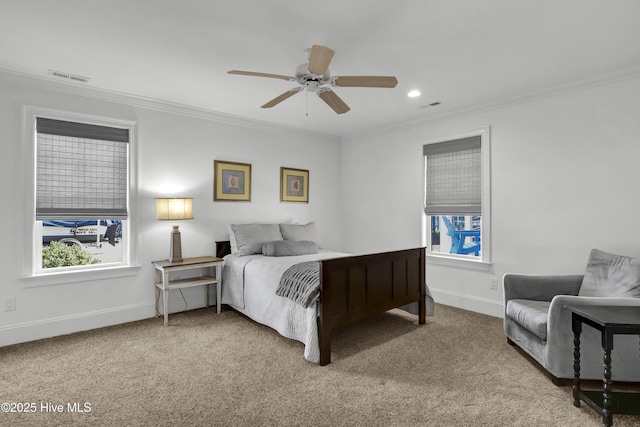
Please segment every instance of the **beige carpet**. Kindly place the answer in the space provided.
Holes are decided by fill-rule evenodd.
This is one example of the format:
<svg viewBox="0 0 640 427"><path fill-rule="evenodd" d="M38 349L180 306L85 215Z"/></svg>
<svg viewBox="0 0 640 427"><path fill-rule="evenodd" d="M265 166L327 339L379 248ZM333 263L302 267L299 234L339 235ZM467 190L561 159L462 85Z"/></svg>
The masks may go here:
<svg viewBox="0 0 640 427"><path fill-rule="evenodd" d="M0 413L0 425L23 426L81 425L86 426L514 426L602 426L601 419L592 409L573 407L570 387L557 387L515 349L508 345L502 331L502 320L438 304L435 318L429 318L426 325L418 326L414 317L397 310L343 329L334 336L333 363L324 368L304 361L302 344L284 338L268 328L258 325L228 309L217 315L214 309L197 310L170 316L170 327L163 327L161 319L153 319L24 344L0 348L0 401L36 410L32 413ZM640 426L640 417L614 415L614 426ZM80 408L86 412L70 411Z"/></svg>

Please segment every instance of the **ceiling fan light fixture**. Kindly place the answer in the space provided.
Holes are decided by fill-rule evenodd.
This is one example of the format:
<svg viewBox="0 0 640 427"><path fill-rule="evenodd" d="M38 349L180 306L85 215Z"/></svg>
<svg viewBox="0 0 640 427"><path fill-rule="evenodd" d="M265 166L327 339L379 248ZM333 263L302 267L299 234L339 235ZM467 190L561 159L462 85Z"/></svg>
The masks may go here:
<svg viewBox="0 0 640 427"><path fill-rule="evenodd" d="M320 90L321 90L320 85L320 83L316 81L309 81L305 84L307 91L312 93L317 92Z"/></svg>
<svg viewBox="0 0 640 427"><path fill-rule="evenodd" d="M419 97L421 94L421 92L417 90L410 90L412 91L408 92L407 96L411 98Z"/></svg>

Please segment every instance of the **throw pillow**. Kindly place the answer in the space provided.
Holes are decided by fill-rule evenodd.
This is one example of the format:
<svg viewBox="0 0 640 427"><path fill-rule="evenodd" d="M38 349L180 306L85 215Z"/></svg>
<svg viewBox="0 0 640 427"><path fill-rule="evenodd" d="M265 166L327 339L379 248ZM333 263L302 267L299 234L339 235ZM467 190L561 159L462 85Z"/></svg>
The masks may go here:
<svg viewBox="0 0 640 427"><path fill-rule="evenodd" d="M607 297L640 297L640 260L626 256L611 254L593 248L590 254L589 260L578 296Z"/></svg>
<svg viewBox="0 0 640 427"><path fill-rule="evenodd" d="M280 257L281 256L295 256L318 253L319 248L315 242L309 241L287 241L284 240L280 241L276 241L264 243L262 247L262 254L266 256Z"/></svg>

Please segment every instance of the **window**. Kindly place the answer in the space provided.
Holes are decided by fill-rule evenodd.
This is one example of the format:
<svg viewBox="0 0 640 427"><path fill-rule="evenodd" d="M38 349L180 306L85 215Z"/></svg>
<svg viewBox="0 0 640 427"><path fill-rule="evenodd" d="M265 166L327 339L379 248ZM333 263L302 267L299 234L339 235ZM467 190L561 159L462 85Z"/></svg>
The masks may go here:
<svg viewBox="0 0 640 427"><path fill-rule="evenodd" d="M490 214L489 192L490 188L489 171L489 130L487 126L479 130L444 139L431 141L423 146L423 153L425 158L424 241L430 255L454 259L490 262L490 236L488 227Z"/></svg>
<svg viewBox="0 0 640 427"><path fill-rule="evenodd" d="M25 265L25 276L47 273L59 273L85 271L94 271L105 268L130 266L134 256L131 234L131 206L132 192L135 188L132 170L132 139L134 128L133 123L31 108L26 108L26 133L31 135L27 157L31 158L31 179L26 180L33 195L32 204L28 207L33 213L30 265Z"/></svg>

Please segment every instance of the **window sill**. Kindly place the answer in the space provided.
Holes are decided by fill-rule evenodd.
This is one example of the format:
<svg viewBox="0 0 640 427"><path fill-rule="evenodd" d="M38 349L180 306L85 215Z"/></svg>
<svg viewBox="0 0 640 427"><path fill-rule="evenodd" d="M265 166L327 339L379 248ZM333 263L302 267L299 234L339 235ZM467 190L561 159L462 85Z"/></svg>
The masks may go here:
<svg viewBox="0 0 640 427"><path fill-rule="evenodd" d="M87 270L70 271L47 273L43 273L20 277L19 279L22 283L24 288L29 288L80 282L85 281L91 281L138 275L141 265L133 265L131 266L123 266L99 268Z"/></svg>
<svg viewBox="0 0 640 427"><path fill-rule="evenodd" d="M438 265L450 267L461 268L483 271L490 271L492 267L492 263L484 261L446 255L438 255L431 253L427 253L427 264Z"/></svg>

